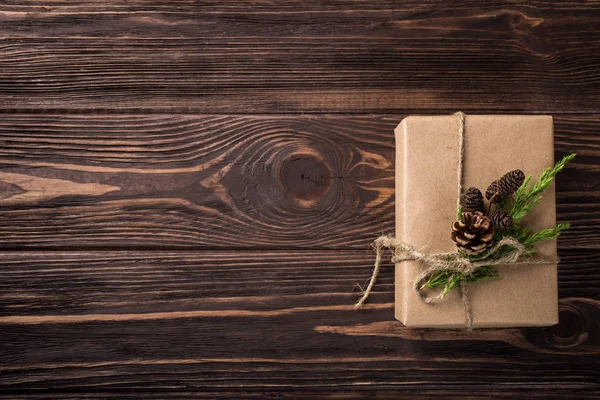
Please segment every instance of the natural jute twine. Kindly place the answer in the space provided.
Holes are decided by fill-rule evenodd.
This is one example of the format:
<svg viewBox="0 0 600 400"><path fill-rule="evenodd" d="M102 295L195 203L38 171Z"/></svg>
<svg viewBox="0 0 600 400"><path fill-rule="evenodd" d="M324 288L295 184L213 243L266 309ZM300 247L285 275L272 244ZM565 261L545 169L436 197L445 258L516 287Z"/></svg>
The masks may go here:
<svg viewBox="0 0 600 400"><path fill-rule="evenodd" d="M375 240L373 245L376 255L373 272L368 285L361 293L361 297L355 305L356 310L361 308L371 293L379 273L383 253L386 248L392 252L391 262L395 263L406 261L418 261L424 263L427 267L416 278L413 285L415 292L423 302L430 304L443 298L443 293L431 297L424 292L423 284L434 274L441 271L454 271L468 275L472 274L479 266L492 266L504 264L541 264L548 263L548 260L534 260L529 257L525 258L526 252L525 246L515 239L508 237L501 240L497 243L480 259L476 261L471 261L459 252L447 253L424 254L411 245L390 236L382 236ZM460 206L460 197L462 193L464 157L465 125L465 114L460 111L455 114L459 119L458 142L458 163L457 167L458 181L458 193L457 206ZM459 285L466 319L466 329L473 329L473 316L466 283L461 281ZM501 248L502 248L502 256L495 257Z"/></svg>

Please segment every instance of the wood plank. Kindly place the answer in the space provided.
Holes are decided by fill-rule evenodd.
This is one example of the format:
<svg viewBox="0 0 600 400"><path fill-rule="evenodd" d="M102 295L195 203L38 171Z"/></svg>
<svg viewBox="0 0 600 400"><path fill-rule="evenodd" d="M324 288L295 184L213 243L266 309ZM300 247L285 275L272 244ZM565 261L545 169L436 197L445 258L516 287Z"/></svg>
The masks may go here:
<svg viewBox="0 0 600 400"><path fill-rule="evenodd" d="M420 400L430 400L440 396L450 399L473 400L490 400L490 393L483 390L470 390L467 396L464 391L448 390L420 390L418 394L409 389L379 389L357 388L353 390L303 388L299 390L291 388L272 390L266 389L254 391L245 387L242 394L240 390L228 391L219 390L214 392L204 389L179 392L143 393L144 399L227 399L281 399L343 399L348 400L363 399ZM524 398L524 390L502 390L493 394L493 399L508 399L512 400L522 398L547 400L551 399L566 400L597 400L599 391L583 389L576 391L566 389L550 391L527 391ZM113 393L100 392L96 393L76 393L62 394L61 399L120 399L138 399L139 395L125 392ZM35 399L55 399L54 394L43 394L36 390ZM32 395L11 395L11 400L30 399Z"/></svg>
<svg viewBox="0 0 600 400"><path fill-rule="evenodd" d="M88 116L10 115L0 121L1 153L0 248L37 247L110 247L129 248L210 247L243 248L279 247L304 248L320 247L367 248L371 239L393 227L393 127L398 120L381 117L322 118L316 117L156 116Z"/></svg>
<svg viewBox="0 0 600 400"><path fill-rule="evenodd" d="M60 1L50 2L10 1L0 5L0 102L1 110L156 111L218 113L358 112L363 113L393 113L409 110L466 111L597 112L600 101L600 29L600 4L592 2L559 1L545 2L490 1L482 8L480 1L470 0L452 8L443 0L400 2L339 1L330 4L294 2L205 2L198 4L182 1L165 3L140 1L80 2Z"/></svg>
<svg viewBox="0 0 600 400"><path fill-rule="evenodd" d="M244 388L241 394L241 390L227 391L219 390L214 392L206 389L192 390L177 392L143 393L144 399L216 399L281 399L343 399L347 400L362 399L421 400L430 400L438 396L442 396L448 399L475 400L490 400L490 393L484 390L469 390L469 395L464 395L465 391L449 390L419 390L419 394L409 389L379 389L364 388L359 388L343 390L339 389L311 389L303 388L299 390L292 388L255 390ZM551 392L542 389L537 391L510 390L503 389L493 394L493 399L521 399L526 392L526 399L557 400L597 400L599 391L592 389L580 389L576 391L565 389L558 389ZM67 393L61 393L61 399L120 399L138 399L140 395L122 391L117 393L98 392L94 393L87 392ZM55 399L55 395L36 391L35 399ZM30 399L31 395L11 394L10 400Z"/></svg>
<svg viewBox="0 0 600 400"><path fill-rule="evenodd" d="M332 0L325 2L307 2L303 0L271 0L267 2L252 0L232 0L224 3L218 0L205 0L201 2L192 2L185 0L173 0L167 3L161 0L107 0L100 3L93 0L50 0L42 2L34 0L5 0L2 6L2 11L15 13L20 12L44 13L48 18L62 13L71 16L79 14L98 13L128 14L138 12L144 12L162 14L175 14L186 12L191 14L202 13L217 15L225 13L232 13L246 11L247 15L279 12L283 14L293 12L316 13L362 11L391 11L400 12L404 10L424 11L433 6L449 5L443 0L406 0L400 4L394 0L380 0L376 2L371 2L367 0ZM549 6L548 1L540 0L531 0L526 3L516 0L491 0L486 3L486 8L505 7L520 7L526 9L550 9L558 11L593 11L599 6L593 2L566 1L562 0L552 2L553 7ZM481 4L473 0L461 1L460 9L469 10L482 10Z"/></svg>
<svg viewBox="0 0 600 400"><path fill-rule="evenodd" d="M353 311L352 285L368 276L373 258L371 251L179 251L171 252L4 252L0 266L0 393L12 398L25 395L92 398L139 396L174 398L239 390L255 395L280 393L293 398L311 389L325 398L339 392L350 397L371 397L376 390L405 399L413 391L432 396L470 391L474 399L500 390L507 398L510 393L525 392L548 398L568 398L568 393L597 394L600 387L598 355L600 351L600 275L597 268L598 250L586 253L566 251L561 254L560 276L561 316L558 326L545 328L477 330L471 333L448 330L409 330L393 320L393 268L386 264L372 300L365 310Z"/></svg>
<svg viewBox="0 0 600 400"><path fill-rule="evenodd" d="M70 115L5 115L0 124L0 249L38 248L198 248L305 248L364 249L381 233L394 233L394 128L403 116L256 116ZM558 179L558 219L571 221L574 227L565 233L560 245L565 248L598 248L600 216L600 180L597 160L600 153L600 116L562 116L556 119L556 156L575 151L580 155Z"/></svg>

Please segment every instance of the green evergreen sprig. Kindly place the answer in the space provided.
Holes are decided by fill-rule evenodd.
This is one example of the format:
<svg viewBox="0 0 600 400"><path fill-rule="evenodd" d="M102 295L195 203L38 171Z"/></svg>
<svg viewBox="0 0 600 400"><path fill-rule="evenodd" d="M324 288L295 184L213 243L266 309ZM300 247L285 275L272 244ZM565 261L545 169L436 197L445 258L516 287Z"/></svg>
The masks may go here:
<svg viewBox="0 0 600 400"><path fill-rule="evenodd" d="M553 227L545 229L535 232L531 232L528 228L516 227L511 231L512 236L514 237L527 248L528 255L536 252L536 246L541 240L555 239L559 237L562 231L570 228L570 223L566 222L564 223L559 223Z"/></svg>
<svg viewBox="0 0 600 400"><path fill-rule="evenodd" d="M468 282L474 282L489 279L498 278L499 276L495 268L488 266L481 266L475 270L471 275L456 271L441 271L432 275L429 279L423 286L424 287L434 288L443 287L442 296L444 296L457 286L461 281Z"/></svg>
<svg viewBox="0 0 600 400"><path fill-rule="evenodd" d="M540 176L537 182L536 182L529 188L529 183L531 180L531 175L527 176L523 184L519 187L515 193L513 206L510 212L514 222L520 221L542 198L542 194L551 184L555 176L564 169L565 165L576 157L576 152L563 157L553 168L547 168Z"/></svg>
<svg viewBox="0 0 600 400"><path fill-rule="evenodd" d="M531 175L527 176L520 187L516 190L513 196L512 207L508 198L502 200L496 209L505 209L513 219L513 226L506 232L496 232L494 236L494 243L508 236L517 240L526 247L526 254L532 254L536 252L536 247L540 241L558 238L562 231L570 227L569 223L558 223L553 227L534 232L527 228L519 225L520 221L527 215L542 198L543 192L548 189L556 175L563 170L566 164L574 159L577 154L573 153L564 157L551 168L547 168L540 176L536 182L531 185ZM443 297L462 282L475 282L499 277L497 270L490 266L481 266L469 275L458 271L440 271L431 275L422 287L435 288L442 288ZM488 251L478 255L461 254L471 261L478 261L489 257ZM498 258L513 250L512 248L501 248L492 255L491 259ZM457 208L457 217L458 221L463 221L463 211L461 206Z"/></svg>

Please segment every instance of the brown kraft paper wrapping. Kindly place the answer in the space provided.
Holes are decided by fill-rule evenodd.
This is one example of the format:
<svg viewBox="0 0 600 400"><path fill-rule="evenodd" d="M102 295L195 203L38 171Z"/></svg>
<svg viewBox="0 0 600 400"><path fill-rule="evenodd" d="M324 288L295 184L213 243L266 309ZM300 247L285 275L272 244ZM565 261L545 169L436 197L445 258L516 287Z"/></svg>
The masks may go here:
<svg viewBox="0 0 600 400"><path fill-rule="evenodd" d="M456 219L457 175L459 117L450 116L410 116L404 119L395 130L396 142L396 237L426 253L452 252L456 249L450 237L451 225ZM521 169L535 181L543 170L554 165L553 121L551 116L466 115L463 190L474 185L484 191L491 182L512 169ZM557 263L550 261L546 264L498 266L500 278L468 284L475 327L509 327L548 326L558 323ZM466 323L463 304L458 290L451 291L445 298L434 304L424 304L413 290L414 280L423 268L422 262L409 261L396 264L395 292L395 317L409 327L464 328ZM535 230L552 227L556 222L554 183L544 194L542 201L521 221L523 225ZM548 260L557 259L556 240L548 240L538 245L538 254Z"/></svg>

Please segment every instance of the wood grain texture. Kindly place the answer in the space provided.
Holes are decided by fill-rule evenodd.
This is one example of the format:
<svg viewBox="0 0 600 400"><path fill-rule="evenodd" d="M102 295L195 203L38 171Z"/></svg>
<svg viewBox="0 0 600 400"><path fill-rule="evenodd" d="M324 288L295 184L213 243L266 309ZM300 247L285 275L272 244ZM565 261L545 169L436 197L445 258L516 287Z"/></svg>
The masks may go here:
<svg viewBox="0 0 600 400"><path fill-rule="evenodd" d="M5 115L0 124L0 249L33 248L303 248L364 249L380 234L393 232L394 210L394 128L403 116L253 116L35 115ZM575 151L580 155L558 179L558 218L573 222L573 228L564 235L561 245L566 248L598 248L600 237L596 228L600 222L600 177L598 169L600 118L574 115L556 117L556 156Z"/></svg>
<svg viewBox="0 0 600 400"><path fill-rule="evenodd" d="M319 2L177 2L116 1L104 2L6 2L0 6L0 99L3 110L156 111L218 113L363 112L386 113L410 110L451 111L522 111L554 113L598 112L600 72L600 5L596 2L558 1L490 1L483 7L477 0L463 1L450 6L443 0L397 2L338 1L326 4Z"/></svg>
<svg viewBox="0 0 600 400"><path fill-rule="evenodd" d="M0 8L0 399L266 399L600 399L600 176L600 3L596 1L440 0L223 1L153 0L7 0ZM471 113L547 113L555 115L556 156L575 151L579 156L558 179L558 217L574 224L559 242L560 323L551 328L479 330L471 333L445 330L409 330L393 320L393 267L386 265L367 309L354 312L352 286L368 278L373 260L368 244L378 235L394 231L394 127L405 114L450 113L459 109Z"/></svg>
<svg viewBox="0 0 600 400"><path fill-rule="evenodd" d="M503 387L501 399L529 392L548 398L567 398L577 390L583 398L599 394L600 307L600 276L595 264L600 253L596 250L584 256L576 252L564 252L560 266L561 323L549 328L479 330L472 334L449 330L410 330L393 321L393 267L385 268L374 296L366 310L353 311L352 285L368 276L373 257L370 251L319 252L299 251L244 252L240 251L112 252L3 252L0 293L0 386L5 396L53 394L59 398L150 397L160 392L163 398L210 397L216 392L277 396L295 398L314 390L322 397L360 398L371 397L381 388L385 397L409 398L410 393L449 395L467 391L480 399L494 387Z"/></svg>
<svg viewBox="0 0 600 400"><path fill-rule="evenodd" d="M393 226L393 128L397 119L374 117L318 118L313 117L157 116L87 116L7 115L0 123L0 246L6 248L33 247L96 247L143 248L196 247L262 248L279 247L300 248L315 247L368 248L371 239Z"/></svg>

